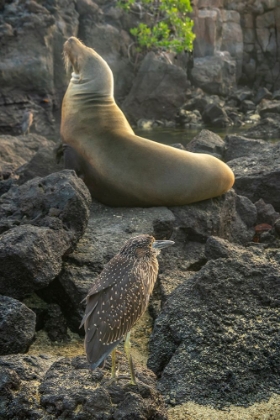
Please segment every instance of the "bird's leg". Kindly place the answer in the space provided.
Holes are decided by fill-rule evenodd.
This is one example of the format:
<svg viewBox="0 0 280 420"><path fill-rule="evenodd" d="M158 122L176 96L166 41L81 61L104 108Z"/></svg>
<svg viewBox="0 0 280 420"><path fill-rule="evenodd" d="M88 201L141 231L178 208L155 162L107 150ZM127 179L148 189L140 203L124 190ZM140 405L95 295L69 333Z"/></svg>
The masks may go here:
<svg viewBox="0 0 280 420"><path fill-rule="evenodd" d="M136 385L136 381L134 369L133 362L130 350L131 350L130 336L130 332L128 332L128 333L125 340L124 347L127 357L129 364L131 379L131 384Z"/></svg>
<svg viewBox="0 0 280 420"><path fill-rule="evenodd" d="M117 379L116 362L116 348L112 351L111 356L112 361L111 374L111 380L113 381Z"/></svg>

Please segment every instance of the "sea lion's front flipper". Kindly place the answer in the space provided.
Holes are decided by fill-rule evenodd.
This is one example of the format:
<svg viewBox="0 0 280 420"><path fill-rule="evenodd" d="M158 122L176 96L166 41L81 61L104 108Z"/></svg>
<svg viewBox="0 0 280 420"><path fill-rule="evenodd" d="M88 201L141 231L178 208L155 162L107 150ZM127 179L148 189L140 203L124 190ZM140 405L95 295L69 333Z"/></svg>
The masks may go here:
<svg viewBox="0 0 280 420"><path fill-rule="evenodd" d="M83 169L86 163L85 160L70 146L65 144L63 145L64 153L64 165L65 169L71 169L76 171L77 176L83 179L84 177Z"/></svg>

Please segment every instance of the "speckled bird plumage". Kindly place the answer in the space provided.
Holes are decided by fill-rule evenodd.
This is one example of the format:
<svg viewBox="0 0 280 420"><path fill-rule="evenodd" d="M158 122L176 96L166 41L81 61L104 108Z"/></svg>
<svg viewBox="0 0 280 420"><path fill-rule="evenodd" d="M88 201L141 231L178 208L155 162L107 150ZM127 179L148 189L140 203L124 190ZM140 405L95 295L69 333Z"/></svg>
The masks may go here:
<svg viewBox="0 0 280 420"><path fill-rule="evenodd" d="M85 326L85 348L88 360L92 369L99 367L121 340L124 335L128 333L136 322L142 315L147 307L149 299L156 281L158 270L158 264L157 257L159 250L152 248L154 237L147 235L140 235L129 240L115 257L110 260L103 270L95 283L90 290L86 298L86 309L84 317L81 324Z"/></svg>

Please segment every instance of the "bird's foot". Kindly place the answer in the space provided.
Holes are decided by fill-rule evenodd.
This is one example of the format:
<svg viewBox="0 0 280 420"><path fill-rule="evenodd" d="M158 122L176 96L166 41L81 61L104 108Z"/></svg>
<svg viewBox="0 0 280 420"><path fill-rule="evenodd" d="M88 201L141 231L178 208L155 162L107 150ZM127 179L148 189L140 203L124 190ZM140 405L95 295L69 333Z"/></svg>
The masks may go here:
<svg viewBox="0 0 280 420"><path fill-rule="evenodd" d="M128 385L137 385L137 383L135 379L132 379L130 375L119 375L117 379L130 379L130 383L129 381Z"/></svg>
<svg viewBox="0 0 280 420"><path fill-rule="evenodd" d="M136 381L134 381L132 380L130 375L115 375L115 376L110 378L107 383L109 386L116 382L120 380L129 380L130 378L130 382L125 385L137 385Z"/></svg>

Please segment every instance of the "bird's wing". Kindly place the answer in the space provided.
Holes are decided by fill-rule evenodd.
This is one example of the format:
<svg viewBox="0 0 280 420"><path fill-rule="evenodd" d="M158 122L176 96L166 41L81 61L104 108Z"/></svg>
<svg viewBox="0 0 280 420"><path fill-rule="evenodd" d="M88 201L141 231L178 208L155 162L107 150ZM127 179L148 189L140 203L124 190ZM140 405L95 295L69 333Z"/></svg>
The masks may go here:
<svg viewBox="0 0 280 420"><path fill-rule="evenodd" d="M125 264L127 267L127 260L122 256L118 254L113 258L104 266L103 270L97 278L95 282L92 286L88 293L87 298L90 296L95 294L111 286L118 281L120 275Z"/></svg>
<svg viewBox="0 0 280 420"><path fill-rule="evenodd" d="M94 284L93 284L86 297L82 302L86 300L86 308L84 316L79 327L80 329L95 308L97 300L94 297L95 295L112 286L120 279L123 271L124 266L130 271L131 268L129 266L126 259L118 254L112 259L104 266L103 270L97 278Z"/></svg>
<svg viewBox="0 0 280 420"><path fill-rule="evenodd" d="M145 294L144 286L142 282L146 280L142 273L136 270L133 263L126 260L125 265L111 266L110 271L111 279L110 286L104 289L100 283L97 287L99 293L93 287L87 297L86 313L82 322L85 326L86 337L85 338L85 347L89 362L94 363L105 359L101 357L108 355L108 349L112 349L131 328L144 312L147 305L149 296ZM112 269L115 269L113 274Z"/></svg>
<svg viewBox="0 0 280 420"><path fill-rule="evenodd" d="M92 369L99 366L117 345L121 338L113 340L109 343L105 343L102 337L105 331L108 327L104 321L105 313L105 306L108 307L107 289L93 295L89 296L85 315L83 320L85 331L85 348L88 362L90 363Z"/></svg>

